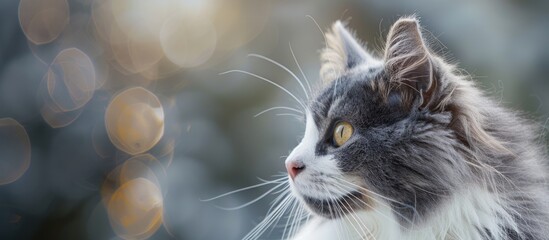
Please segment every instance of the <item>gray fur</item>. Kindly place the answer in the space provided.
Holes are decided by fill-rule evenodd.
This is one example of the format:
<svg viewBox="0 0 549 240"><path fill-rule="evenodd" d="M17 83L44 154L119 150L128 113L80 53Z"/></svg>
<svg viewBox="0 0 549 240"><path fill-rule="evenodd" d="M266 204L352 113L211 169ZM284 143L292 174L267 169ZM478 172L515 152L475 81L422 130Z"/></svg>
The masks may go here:
<svg viewBox="0 0 549 240"><path fill-rule="evenodd" d="M499 106L479 90L464 76L459 75L455 69L431 51L425 43L417 19L407 18L398 21L390 31L383 59L374 60L364 49L357 49L358 43L347 31L332 34L343 36L338 38L343 48L325 50L328 56L345 54L339 64L347 65L323 67L323 71L335 67L338 71L337 75L329 74L324 87L308 105L321 134L326 133L316 145L316 156L331 154L336 157L340 169L350 176L359 176L366 188L405 204L393 204L392 209L401 215L401 224L405 226L412 220L420 224L447 201L453 193L470 186L479 186L493 192L497 192L518 225L518 229L506 228L507 239L549 239L549 200L546 180L548 172L546 151L538 136L540 129L517 113ZM342 120L350 122L356 131L346 145L336 148L331 139L334 124ZM490 232L484 232L485 239L490 239ZM379 61L384 64L374 63L370 66L368 61ZM327 64L330 59L322 59Z"/></svg>

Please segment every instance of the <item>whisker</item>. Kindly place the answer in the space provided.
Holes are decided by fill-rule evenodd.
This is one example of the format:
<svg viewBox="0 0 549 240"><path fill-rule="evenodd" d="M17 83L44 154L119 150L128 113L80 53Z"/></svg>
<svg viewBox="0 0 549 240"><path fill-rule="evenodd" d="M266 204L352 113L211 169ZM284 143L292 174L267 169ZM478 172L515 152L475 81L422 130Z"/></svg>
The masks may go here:
<svg viewBox="0 0 549 240"><path fill-rule="evenodd" d="M268 235L270 235L275 228L279 227L278 223L279 223L282 218L282 216L278 218L277 218L275 222L268 225L270 225L271 226ZM296 199L292 199L289 204L289 207L284 210L283 213L285 213L288 208L291 209L293 209L295 206ZM288 215L287 219L289 217Z"/></svg>
<svg viewBox="0 0 549 240"><path fill-rule="evenodd" d="M306 96L307 99L309 99L309 97L308 93L300 79L290 70L286 67L280 63L270 58L266 57L262 55L256 54L250 54L247 56L252 57L260 58L262 59L270 62L276 65L281 68L287 72L298 82Z"/></svg>
<svg viewBox="0 0 549 240"><path fill-rule="evenodd" d="M273 85L282 90L288 94L295 100L304 108L302 109L306 109L306 107L303 102L288 90L280 85L268 79L250 72L242 70L228 70L230 71L223 72L218 75L222 75L230 73L240 73L255 77L259 79L269 83Z"/></svg>
<svg viewBox="0 0 549 240"><path fill-rule="evenodd" d="M347 208L340 200L333 198L335 197L330 197L331 199L337 203L338 203L337 207L341 209L341 216L339 217L345 218L349 220L348 216L351 212L349 208L348 210ZM359 236L361 235L360 232L355 226L352 221L349 221L349 222L351 226L354 230ZM343 208L348 212L350 213L348 214L344 214ZM355 217L353 216L352 216L353 218Z"/></svg>
<svg viewBox="0 0 549 240"><path fill-rule="evenodd" d="M288 175L287 172L283 171L279 172L278 174L272 175L273 178L277 178L277 180L283 180L287 179ZM257 178L261 180L263 179L261 178Z"/></svg>
<svg viewBox="0 0 549 240"><path fill-rule="evenodd" d="M199 201L207 202L224 197L232 194L248 190L264 186L266 185L278 183L286 179L284 178L280 178L282 179L278 179L271 181L265 181L262 183L246 187L228 192L208 199L201 200Z"/></svg>
<svg viewBox="0 0 549 240"><path fill-rule="evenodd" d="M285 193L280 195L274 199L271 203L271 207L268 209L267 213L271 212L274 209L279 205L276 204L278 204L286 198L290 193L289 185L288 185L284 188L285 192Z"/></svg>
<svg viewBox="0 0 549 240"><path fill-rule="evenodd" d="M242 239L256 239L264 233L267 227L268 229L269 225L267 225L267 221L272 218L277 216L276 215L278 210L278 207L275 212L271 212L257 225ZM277 206L280 208L285 208L285 207L290 199L290 196L286 196L280 205Z"/></svg>
<svg viewBox="0 0 549 240"><path fill-rule="evenodd" d="M299 215L299 217L298 221L300 226L305 222L305 224L308 220L310 215L306 210L305 208L300 205L299 212L298 217ZM297 227L292 230L294 231L291 231L291 236L296 236L297 233L299 229Z"/></svg>
<svg viewBox="0 0 549 240"><path fill-rule="evenodd" d="M325 43L327 43L328 42L326 36L326 35L316 20L310 15L306 15L306 17L310 18L314 23L317 27L319 31L320 31L324 38Z"/></svg>
<svg viewBox="0 0 549 240"><path fill-rule="evenodd" d="M219 207L224 210L229 210L229 211L241 209L250 205L260 200L271 193L275 190L281 186L282 186L286 183L284 182L277 185L271 189L267 191L258 197L246 203L236 207L224 208L226 207Z"/></svg>
<svg viewBox="0 0 549 240"><path fill-rule="evenodd" d="M259 116L270 111L280 109L288 110L293 111L297 113L305 114L301 111L297 109L289 107L281 106L275 106L277 107L272 107L267 109L260 112L255 115L254 114L254 118Z"/></svg>
<svg viewBox="0 0 549 240"><path fill-rule="evenodd" d="M320 26L316 20L310 15L306 15L306 17L310 18L314 23L323 36L326 47L328 46L328 43L327 38L325 33ZM332 71L336 76L340 74L332 67ZM336 91L334 89L334 96L336 95ZM328 61L331 63L333 63L333 61L331 60ZM336 88L337 86L337 79L336 81Z"/></svg>
<svg viewBox="0 0 549 240"><path fill-rule="evenodd" d="M273 194L279 194L288 190L289 190L289 185L286 186L286 187L272 193Z"/></svg>
<svg viewBox="0 0 549 240"><path fill-rule="evenodd" d="M350 221L352 227L359 236L361 236L360 232L358 230L352 222L348 217L348 215L352 215L351 216L356 222L359 226L359 227L365 235L366 236L368 235L364 230L361 225L362 222L357 219L352 213L350 204L344 199L342 200L350 207L348 208L346 207L341 200L334 198L336 197L330 196L330 199L334 202L338 203L340 206L336 205L337 206L341 209L341 214L342 216ZM323 184L323 188L327 191L328 195L330 193L325 186L325 184ZM346 211L350 214L344 214L343 209L342 210L341 205ZM367 229L367 228L363 223L362 225ZM345 191L344 189L341 190ZM334 186L337 187L339 186Z"/></svg>
<svg viewBox="0 0 549 240"><path fill-rule="evenodd" d="M338 239L341 239L342 234L343 235L341 231L343 231L348 236L344 236L343 240L344 239L348 239L350 238L349 236L348 229L346 226L344 229L344 225L343 221L337 221L338 225L336 229L336 232L338 236ZM340 210L341 212L341 209Z"/></svg>
<svg viewBox="0 0 549 240"><path fill-rule="evenodd" d="M360 232L354 227L354 225L351 221L351 224L360 237L361 235L362 237L361 233L365 235L363 236L367 238L368 234L363 228L364 227L370 234L373 238L373 234L371 232L363 222L362 220L359 220L359 218L353 214L354 213L350 210L352 209L350 205L347 200L343 199L344 203L342 201L338 200L337 201L346 209L348 213L346 216L350 216L349 215L353 218L360 229L362 231ZM348 208L344 205L346 205L350 208ZM348 217L346 218L350 220Z"/></svg>
<svg viewBox="0 0 549 240"><path fill-rule="evenodd" d="M297 118L297 120L301 120L299 121L303 120L303 116L297 115L298 114L286 113L279 113L281 114L276 114L276 116L291 116Z"/></svg>
<svg viewBox="0 0 549 240"><path fill-rule="evenodd" d="M408 207L415 210L415 208L409 205L398 201L384 196L375 192L353 183L341 178L334 178L336 179L344 182L367 192L377 196L381 198L389 201L395 203L399 204L405 207Z"/></svg>
<svg viewBox="0 0 549 240"><path fill-rule="evenodd" d="M341 239L341 234L337 229L340 228L341 228L341 232L342 230L347 235L345 239L350 239L349 234L348 228L344 229L344 225L345 226L342 221L337 221L338 225L338 228L336 228L337 233L338 235L338 239ZM335 209L339 212L336 214L344 216L343 215L343 211L340 206L335 205L334 207L338 207ZM329 195L329 191L326 188L324 183L323 186L323 187L327 192ZM330 198L332 201L336 201L331 195ZM331 208L329 204L330 210L331 213Z"/></svg>
<svg viewBox="0 0 549 240"><path fill-rule="evenodd" d="M260 177L257 177L258 180L264 183L270 182L272 183L276 183L284 181L286 181L288 177L287 173L280 173L282 174L273 175L272 177L277 179L271 180L267 180Z"/></svg>
<svg viewBox="0 0 549 240"><path fill-rule="evenodd" d="M291 215L291 214L293 210L293 206L292 209L290 212L290 217L289 215L286 221L286 225L285 223L283 231L282 234L282 238L280 239L286 239L287 229L288 228ZM295 207L295 204L294 205Z"/></svg>
<svg viewBox="0 0 549 240"><path fill-rule="evenodd" d="M394 222L403 228L408 230L409 229L401 225L398 221L383 213L364 201L364 200L359 198L356 196L351 196L355 199L359 201L359 202L372 209L385 218ZM393 211L391 212L395 213L413 225L414 222L398 212ZM345 192L345 189L341 187L346 187L350 189L348 190L354 190L348 186L342 185L341 183L337 183L341 186L333 185L337 187L338 187ZM375 201L379 204L386 206L390 208L390 206L379 201L374 198L369 198Z"/></svg>
<svg viewBox="0 0 549 240"><path fill-rule="evenodd" d="M294 230L296 222L296 218L294 214L295 214L296 208L298 205L297 201L293 201L292 207L291 209L288 217L286 223L283 233L283 238L281 239L285 239L284 236L286 233L286 228L290 222L291 219L290 232L290 234Z"/></svg>
<svg viewBox="0 0 549 240"><path fill-rule="evenodd" d="M372 238L376 239L374 235L364 222L364 221L360 219L360 217L356 216L356 213L350 212L351 216L355 215L356 217L352 217L358 222L357 225L358 223L360 228L361 224L366 230ZM364 204L368 205L366 203L357 197L353 195L351 199L350 199L354 204L358 204L357 203L353 198L357 199ZM347 200L343 199L350 209L351 207ZM364 231L362 232L365 233L365 236L369 236ZM345 190L340 187L339 188L343 190ZM362 230L362 227L361 228Z"/></svg>
<svg viewBox="0 0 549 240"><path fill-rule="evenodd" d="M310 84L308 80L308 79L304 73L304 72L301 67L295 55L290 42L289 43L289 48L293 58L299 70L302 75L305 82L309 90L309 93L313 92L312 91Z"/></svg>
<svg viewBox="0 0 549 240"><path fill-rule="evenodd" d="M291 201L295 200L292 195L287 195L282 201L273 211L269 211L268 215L250 232L242 239L248 240L249 239L256 239L262 235L272 223L276 219L280 218L287 209Z"/></svg>

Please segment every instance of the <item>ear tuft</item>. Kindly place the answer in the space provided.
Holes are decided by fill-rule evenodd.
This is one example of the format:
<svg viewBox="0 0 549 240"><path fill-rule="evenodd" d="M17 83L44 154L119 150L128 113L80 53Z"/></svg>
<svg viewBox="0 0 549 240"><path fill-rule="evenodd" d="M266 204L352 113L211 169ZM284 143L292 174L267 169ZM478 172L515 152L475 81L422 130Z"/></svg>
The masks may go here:
<svg viewBox="0 0 549 240"><path fill-rule="evenodd" d="M321 62L322 66L320 72L321 79L325 82L329 82L335 79L349 69L353 68L355 66L373 59L371 55L367 53L363 47L355 37L345 26L345 24L340 21L336 21L333 25L330 31L326 33L326 47L321 54Z"/></svg>

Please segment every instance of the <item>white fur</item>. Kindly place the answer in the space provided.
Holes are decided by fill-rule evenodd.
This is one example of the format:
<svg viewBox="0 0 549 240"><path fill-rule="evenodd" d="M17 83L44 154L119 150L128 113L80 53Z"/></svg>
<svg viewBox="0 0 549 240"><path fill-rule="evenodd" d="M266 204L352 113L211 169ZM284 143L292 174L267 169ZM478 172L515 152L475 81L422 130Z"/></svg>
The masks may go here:
<svg viewBox="0 0 549 240"><path fill-rule="evenodd" d="M502 225L512 229L517 227L497 196L479 188L470 188L454 195L454 197L443 206L434 210L428 221L415 224L406 229L400 227L394 214L386 204L377 204L375 208L371 210L354 213L358 220L350 216L345 219L330 220L317 218L307 222L293 239L298 240L308 240L361 239L394 240L441 239L453 240L462 239L473 240L486 238L477 229L489 228L494 240L504 239ZM362 230L357 222L362 222Z"/></svg>

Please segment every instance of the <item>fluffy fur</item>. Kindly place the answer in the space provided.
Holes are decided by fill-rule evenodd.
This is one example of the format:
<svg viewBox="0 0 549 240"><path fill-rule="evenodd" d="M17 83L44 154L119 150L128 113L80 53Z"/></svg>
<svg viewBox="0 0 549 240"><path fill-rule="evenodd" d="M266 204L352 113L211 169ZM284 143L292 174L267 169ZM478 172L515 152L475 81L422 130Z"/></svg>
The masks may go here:
<svg viewBox="0 0 549 240"><path fill-rule="evenodd" d="M549 239L549 197L546 183L548 172L546 150L538 137L539 129L516 113L499 106L475 87L473 83L429 49L416 17L398 19L389 32L382 58L373 57L340 22L336 22L327 36L327 47L321 54L322 63L321 74L324 86L307 105L305 136L285 161L289 167L297 163L304 168L295 178L289 180L293 195L306 207L313 218L305 222L293 239L491 239ZM335 146L332 139L335 124L341 121L349 122L355 128L352 137L342 146Z"/></svg>

